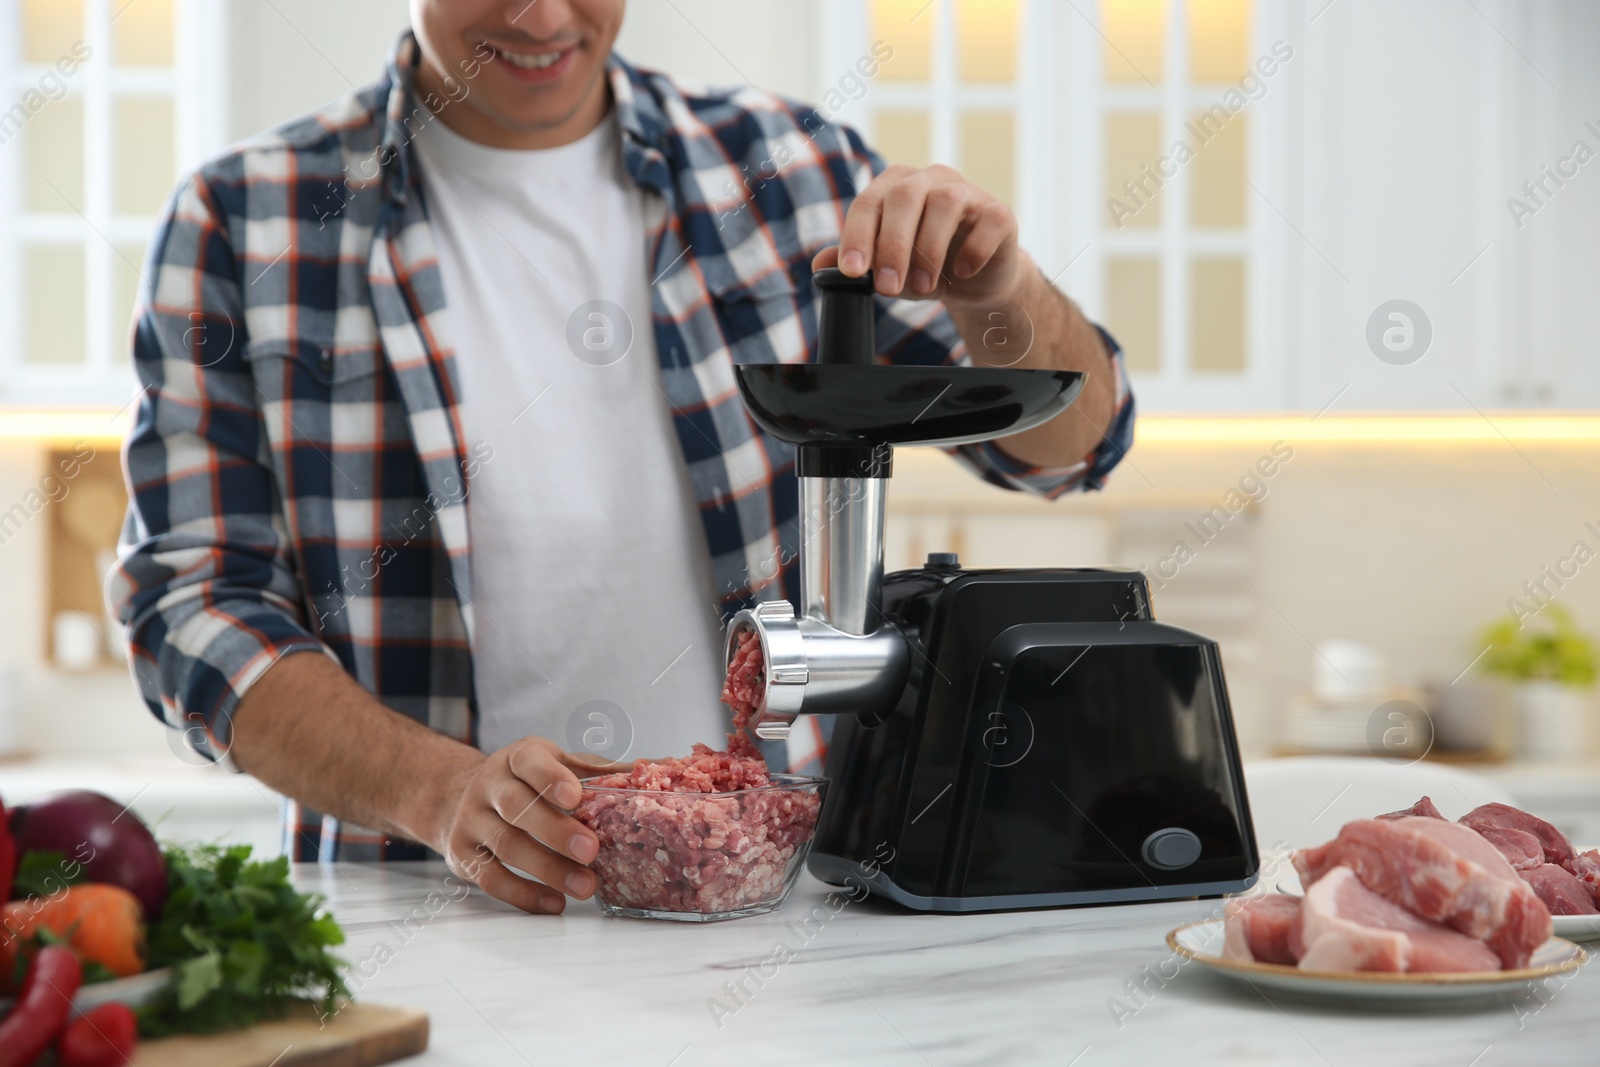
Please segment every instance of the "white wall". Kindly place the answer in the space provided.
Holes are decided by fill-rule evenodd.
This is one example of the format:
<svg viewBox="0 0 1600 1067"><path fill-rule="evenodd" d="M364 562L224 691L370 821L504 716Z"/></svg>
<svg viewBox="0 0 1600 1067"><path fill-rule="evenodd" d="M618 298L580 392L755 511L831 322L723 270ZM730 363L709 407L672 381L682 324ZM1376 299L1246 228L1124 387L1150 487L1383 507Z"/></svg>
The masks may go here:
<svg viewBox="0 0 1600 1067"><path fill-rule="evenodd" d="M408 25L407 0L232 0L229 12L232 45L231 136L238 140L313 110L379 77L394 39Z"/></svg>
<svg viewBox="0 0 1600 1067"><path fill-rule="evenodd" d="M636 0L629 7L616 50L631 62L717 85L750 83L802 100L815 101L826 78L819 59L824 53L819 36L822 4L781 0Z"/></svg>

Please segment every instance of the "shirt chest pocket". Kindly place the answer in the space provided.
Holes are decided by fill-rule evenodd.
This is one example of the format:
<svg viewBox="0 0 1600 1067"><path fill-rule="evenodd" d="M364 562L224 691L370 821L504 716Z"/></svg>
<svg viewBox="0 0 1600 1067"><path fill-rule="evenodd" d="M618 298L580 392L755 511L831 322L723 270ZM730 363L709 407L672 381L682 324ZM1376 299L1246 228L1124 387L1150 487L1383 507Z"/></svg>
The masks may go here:
<svg viewBox="0 0 1600 1067"><path fill-rule="evenodd" d="M711 305L724 342L734 363L799 363L808 361L816 333L812 294L800 292L785 269L778 267L753 281L731 283L711 291Z"/></svg>
<svg viewBox="0 0 1600 1067"><path fill-rule="evenodd" d="M276 447L292 442L313 444L322 447L371 447L380 443L396 429L383 426L390 409L400 405L384 403L390 394L386 362L377 348L337 351L308 339L252 342L243 355L252 372L262 417Z"/></svg>

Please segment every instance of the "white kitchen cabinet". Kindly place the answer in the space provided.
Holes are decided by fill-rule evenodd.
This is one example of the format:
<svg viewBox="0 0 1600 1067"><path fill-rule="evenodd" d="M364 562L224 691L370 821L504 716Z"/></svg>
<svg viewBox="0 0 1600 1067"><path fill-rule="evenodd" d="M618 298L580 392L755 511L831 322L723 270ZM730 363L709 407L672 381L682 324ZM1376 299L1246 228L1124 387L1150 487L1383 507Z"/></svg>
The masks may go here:
<svg viewBox="0 0 1600 1067"><path fill-rule="evenodd" d="M1600 7L1581 3L1459 5L1444 0L1400 5L1359 1L1333 7L1308 30L1300 131L1291 148L1308 222L1286 257L1298 299L1289 301L1303 371L1289 398L1290 406L1316 410L1338 397L1335 409L1583 408L1600 403L1595 290L1600 286L1600 161L1564 164L1572 175L1560 185L1548 175L1580 140L1600 154L1600 124L1586 128L1600 102L1600 75L1591 54L1600 33ZM1399 298L1422 307L1433 334L1426 354L1395 353L1392 364L1374 356L1365 332L1375 308ZM1545 194L1521 189L1529 181L1544 181ZM1537 206L1531 216L1509 206L1517 201Z"/></svg>
<svg viewBox="0 0 1600 1067"><path fill-rule="evenodd" d="M1550 3L1517 5L1520 25L1532 64L1516 59L1516 113L1529 119L1515 124L1511 153L1517 169L1507 182L1506 198L1536 178L1544 181L1543 203L1530 215L1518 211L1520 227L1513 225L1511 211L1503 206L1498 228L1511 254L1512 329L1519 342L1502 362L1498 401L1511 406L1566 408L1600 406L1600 204L1600 67L1594 55L1600 44L1600 6L1586 0L1554 0ZM1576 159L1580 141L1593 156L1580 165ZM1559 90L1544 81L1546 74Z"/></svg>

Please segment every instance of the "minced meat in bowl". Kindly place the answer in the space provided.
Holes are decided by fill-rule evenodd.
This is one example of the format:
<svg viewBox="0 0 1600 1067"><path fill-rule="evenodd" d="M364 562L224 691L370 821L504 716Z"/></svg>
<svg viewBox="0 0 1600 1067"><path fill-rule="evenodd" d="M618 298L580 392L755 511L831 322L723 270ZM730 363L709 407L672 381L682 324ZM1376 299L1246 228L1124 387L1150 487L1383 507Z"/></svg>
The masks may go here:
<svg viewBox="0 0 1600 1067"><path fill-rule="evenodd" d="M583 797L572 814L597 834L600 850L590 866L597 876L596 901L607 914L686 921L713 921L762 913L779 908L798 876L811 843L827 780L822 778L770 773L752 742L742 732L731 736L728 752L716 752L701 743L688 758L637 762L631 772L582 779Z"/></svg>

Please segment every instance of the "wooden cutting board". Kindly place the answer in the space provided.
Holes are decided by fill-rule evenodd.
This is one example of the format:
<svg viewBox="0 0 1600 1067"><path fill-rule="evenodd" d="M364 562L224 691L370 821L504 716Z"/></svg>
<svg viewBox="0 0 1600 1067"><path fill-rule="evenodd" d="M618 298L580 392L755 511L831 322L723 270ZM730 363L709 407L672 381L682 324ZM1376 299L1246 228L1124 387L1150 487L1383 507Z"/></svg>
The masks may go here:
<svg viewBox="0 0 1600 1067"><path fill-rule="evenodd" d="M299 1006L284 1018L229 1033L166 1038L142 1043L134 1057L134 1067L373 1067L420 1053L428 1047L429 1025L427 1013L414 1009L364 1003L349 1003L324 1025L312 1005Z"/></svg>

